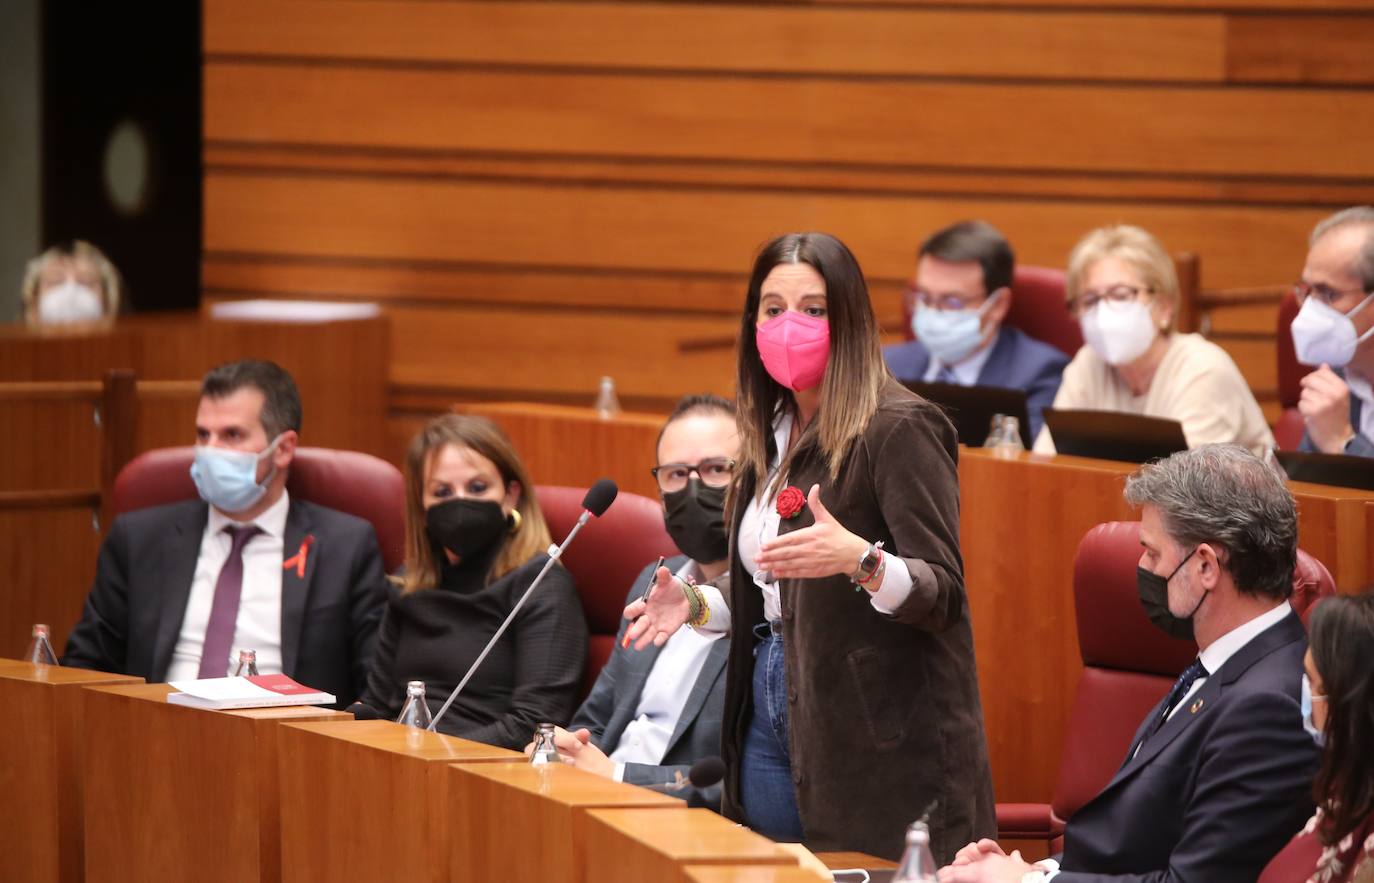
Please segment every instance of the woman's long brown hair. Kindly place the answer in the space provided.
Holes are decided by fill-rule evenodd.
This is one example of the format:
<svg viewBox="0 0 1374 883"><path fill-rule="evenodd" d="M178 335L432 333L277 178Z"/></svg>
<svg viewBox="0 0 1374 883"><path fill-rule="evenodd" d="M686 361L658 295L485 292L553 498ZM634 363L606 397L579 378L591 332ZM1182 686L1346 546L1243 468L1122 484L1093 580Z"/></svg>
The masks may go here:
<svg viewBox="0 0 1374 883"><path fill-rule="evenodd" d="M1320 602L1312 612L1309 628L1309 647L1327 699L1324 752L1314 787L1315 803L1322 809L1323 820L1318 832L1323 845L1335 845L1358 828L1374 811L1374 614L1374 587L1366 587L1362 595L1329 597Z"/></svg>
<svg viewBox="0 0 1374 883"><path fill-rule="evenodd" d="M823 458L832 480L838 475L845 458L877 410L881 389L890 376L882 356L877 324L862 271L850 250L834 236L815 232L784 234L765 245L754 262L741 322L737 382L738 417L741 447L740 467L735 487L752 487L758 497L764 496L774 418L785 411L800 419L794 392L772 379L763 366L755 338L762 284L773 268L781 264L804 263L815 269L825 282L830 341L829 359L821 385L819 410L786 457L777 475L780 483L801 458L818 455Z"/></svg>
<svg viewBox="0 0 1374 883"><path fill-rule="evenodd" d="M521 493L516 509L521 515L519 528L507 536L487 576L488 583L510 572L547 548L551 542L549 529L537 501L533 483L509 440L497 425L484 417L450 414L433 419L423 427L410 444L405 461L406 509L405 571L398 579L403 594L434 587L438 583L439 566L425 528L424 488L426 477L441 449L450 445L471 450L490 460L497 467L504 489L513 481L520 485Z"/></svg>

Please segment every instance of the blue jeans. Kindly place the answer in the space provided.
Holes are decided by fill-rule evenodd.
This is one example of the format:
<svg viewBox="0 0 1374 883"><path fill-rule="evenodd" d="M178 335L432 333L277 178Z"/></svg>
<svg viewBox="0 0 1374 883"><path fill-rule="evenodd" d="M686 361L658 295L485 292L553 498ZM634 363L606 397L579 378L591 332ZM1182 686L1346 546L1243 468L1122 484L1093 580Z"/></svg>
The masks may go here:
<svg viewBox="0 0 1374 883"><path fill-rule="evenodd" d="M753 677L753 703L750 725L745 739L742 757L740 791L746 824L755 831L776 840L799 841L803 836L791 771L788 722L788 697L782 636L771 633L766 623L755 630L762 639L756 647Z"/></svg>

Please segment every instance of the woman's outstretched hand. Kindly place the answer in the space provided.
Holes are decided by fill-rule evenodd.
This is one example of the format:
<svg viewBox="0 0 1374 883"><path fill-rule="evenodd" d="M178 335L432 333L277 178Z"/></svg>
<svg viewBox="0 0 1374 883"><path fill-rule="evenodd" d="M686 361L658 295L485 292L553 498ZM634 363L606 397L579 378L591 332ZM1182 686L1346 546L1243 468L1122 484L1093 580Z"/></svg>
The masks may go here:
<svg viewBox="0 0 1374 883"><path fill-rule="evenodd" d="M688 621L690 609L686 596L668 567L660 566L655 575L655 581L646 597L633 602L624 609L624 617L631 621L622 641L622 648L633 643L636 650L642 650L652 643L656 646L661 646Z"/></svg>
<svg viewBox="0 0 1374 883"><path fill-rule="evenodd" d="M814 524L779 536L763 544L757 559L758 568L769 572L776 578L818 578L854 572L868 547L868 542L845 529L825 507L820 500L819 485L813 485L808 496L808 502L813 514Z"/></svg>

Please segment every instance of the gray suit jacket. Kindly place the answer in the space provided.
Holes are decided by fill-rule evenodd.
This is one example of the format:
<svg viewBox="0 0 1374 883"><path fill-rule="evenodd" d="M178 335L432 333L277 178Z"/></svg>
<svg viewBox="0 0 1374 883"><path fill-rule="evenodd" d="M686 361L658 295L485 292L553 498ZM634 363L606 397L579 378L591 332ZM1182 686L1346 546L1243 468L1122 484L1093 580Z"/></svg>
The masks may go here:
<svg viewBox="0 0 1374 883"><path fill-rule="evenodd" d="M1374 457L1374 440L1369 439L1359 431L1361 423L1362 403L1352 392L1350 396L1350 422L1356 433L1355 437L1347 444L1344 453L1348 455L1366 457ZM1318 452L1308 433L1305 429L1298 449L1305 452ZM1344 379L1344 371L1336 370L1337 375Z"/></svg>
<svg viewBox="0 0 1374 883"><path fill-rule="evenodd" d="M641 785L669 783L679 771L685 778L693 762L720 754L720 733L724 699L724 672L730 641L721 639L712 645L689 694L661 764L626 763L623 781ZM622 647L621 642L628 623L622 622L617 636L615 649L589 695L570 723L569 729L588 728L594 744L608 755L615 750L626 727L635 718L643 687L662 649L651 646L642 651ZM720 810L720 785L704 789L687 789L675 794L685 797L690 804ZM627 605L642 595L648 583L653 565L648 565L636 579L627 596ZM687 562L685 555L666 560L665 565L675 572Z"/></svg>

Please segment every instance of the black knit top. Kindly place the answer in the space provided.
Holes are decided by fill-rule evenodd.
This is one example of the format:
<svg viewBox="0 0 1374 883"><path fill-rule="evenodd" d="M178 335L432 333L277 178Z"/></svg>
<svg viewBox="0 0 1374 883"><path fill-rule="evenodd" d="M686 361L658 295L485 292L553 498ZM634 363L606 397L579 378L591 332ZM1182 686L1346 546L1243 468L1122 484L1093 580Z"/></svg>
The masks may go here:
<svg viewBox="0 0 1374 883"><path fill-rule="evenodd" d="M436 728L442 733L518 750L530 742L539 722L566 723L575 709L587 653L588 629L570 573L560 564L554 565ZM393 588L386 608L362 701L394 719L404 705L406 681L423 680L431 712L435 714L548 559L542 553L499 579L485 585L493 554L451 566L440 551L442 567L440 586L403 595Z"/></svg>

